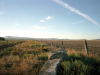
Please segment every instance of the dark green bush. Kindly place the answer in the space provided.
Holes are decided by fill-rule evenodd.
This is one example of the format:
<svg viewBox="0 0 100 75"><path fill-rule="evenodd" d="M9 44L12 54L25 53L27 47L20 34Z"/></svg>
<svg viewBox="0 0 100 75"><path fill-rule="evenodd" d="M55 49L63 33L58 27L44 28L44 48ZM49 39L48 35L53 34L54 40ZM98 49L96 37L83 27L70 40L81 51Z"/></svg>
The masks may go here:
<svg viewBox="0 0 100 75"><path fill-rule="evenodd" d="M7 50L0 52L0 57L8 55L10 55L10 51L5 51Z"/></svg>
<svg viewBox="0 0 100 75"><path fill-rule="evenodd" d="M77 53L72 53L68 54L69 56L69 60L68 61L64 61L62 62L60 68L59 66L59 71L57 72L61 73L57 75L59 75L61 74L62 75L100 75L100 59L97 59L93 57L89 57L84 55L80 53L81 54Z"/></svg>
<svg viewBox="0 0 100 75"><path fill-rule="evenodd" d="M41 54L39 55L38 55L37 59L40 60L47 60L48 58L47 54Z"/></svg>
<svg viewBox="0 0 100 75"><path fill-rule="evenodd" d="M38 52L33 50L32 50L28 50L27 49L26 54L36 54Z"/></svg>

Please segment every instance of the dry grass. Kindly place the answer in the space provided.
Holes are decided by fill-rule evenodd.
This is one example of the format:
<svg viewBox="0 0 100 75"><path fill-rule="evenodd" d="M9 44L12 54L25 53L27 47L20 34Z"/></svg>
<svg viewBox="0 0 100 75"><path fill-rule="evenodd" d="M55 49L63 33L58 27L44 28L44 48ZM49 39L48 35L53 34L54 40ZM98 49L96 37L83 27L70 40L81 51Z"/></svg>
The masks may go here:
<svg viewBox="0 0 100 75"><path fill-rule="evenodd" d="M10 54L6 56L4 54L0 59L0 75L37 75L39 71L43 65L48 59L47 58L47 54L50 50L50 49L54 50L56 48L54 47L46 46L45 44L39 43L35 41L27 41L23 43L15 46L10 50ZM38 49L38 48L42 48L43 49ZM7 53L7 50L6 51Z"/></svg>
<svg viewBox="0 0 100 75"><path fill-rule="evenodd" d="M27 57L24 59L23 60L21 59L17 56L14 56L10 55L12 56L7 56L0 58L0 68L1 66L0 71L1 71L0 74L6 74L4 75L8 74L13 75L11 74L15 74L19 75L17 74L22 75L22 74L25 75L25 74L28 75L32 75L30 74L36 75L37 74L44 63L45 61L40 60L40 61L36 58L38 57L34 57L34 55L29 55L31 56Z"/></svg>

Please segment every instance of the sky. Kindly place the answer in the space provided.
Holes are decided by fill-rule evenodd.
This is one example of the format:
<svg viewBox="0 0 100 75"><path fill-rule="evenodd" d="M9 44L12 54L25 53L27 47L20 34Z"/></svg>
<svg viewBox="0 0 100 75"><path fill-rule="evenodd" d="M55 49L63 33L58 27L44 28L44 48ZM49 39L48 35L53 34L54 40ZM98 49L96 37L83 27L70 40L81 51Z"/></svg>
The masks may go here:
<svg viewBox="0 0 100 75"><path fill-rule="evenodd" d="M11 36L27 37L36 38L51 38L68 39L89 39L87 40L96 39L100 39L100 0L0 0L0 37Z"/></svg>

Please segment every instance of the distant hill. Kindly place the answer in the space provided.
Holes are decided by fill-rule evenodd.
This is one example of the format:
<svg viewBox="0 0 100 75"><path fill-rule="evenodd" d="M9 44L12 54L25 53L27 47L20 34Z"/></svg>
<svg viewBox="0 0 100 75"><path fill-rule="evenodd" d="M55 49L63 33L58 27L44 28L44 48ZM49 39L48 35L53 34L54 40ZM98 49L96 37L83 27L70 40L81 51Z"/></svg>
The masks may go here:
<svg viewBox="0 0 100 75"><path fill-rule="evenodd" d="M4 38L7 40L42 40L40 39L45 40L70 40L68 39L64 39L52 38L34 38L24 37L12 36L5 36Z"/></svg>
<svg viewBox="0 0 100 75"><path fill-rule="evenodd" d="M100 39L94 39L96 40L100 40Z"/></svg>
<svg viewBox="0 0 100 75"><path fill-rule="evenodd" d="M23 37L11 36L5 36L5 39L8 40L36 40L33 38Z"/></svg>

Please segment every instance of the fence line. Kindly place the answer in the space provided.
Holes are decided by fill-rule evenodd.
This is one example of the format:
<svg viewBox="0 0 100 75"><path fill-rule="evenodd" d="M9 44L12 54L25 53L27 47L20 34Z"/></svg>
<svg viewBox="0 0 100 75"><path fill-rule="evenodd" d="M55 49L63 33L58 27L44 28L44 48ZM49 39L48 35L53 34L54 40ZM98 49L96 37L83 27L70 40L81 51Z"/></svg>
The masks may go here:
<svg viewBox="0 0 100 75"><path fill-rule="evenodd" d="M53 45L57 47L60 45L55 44L56 41L48 40L42 40L41 38L40 42L47 43L45 44ZM84 46L84 49L87 55L89 55L88 50L87 41L85 40L81 40L83 41L83 45L81 46ZM60 47L61 47L63 50L65 46L64 45L64 41L60 41L61 45ZM73 48L72 46L71 48ZM73 45L74 45L74 44L73 43ZM66 44L66 46L67 46L67 45Z"/></svg>

